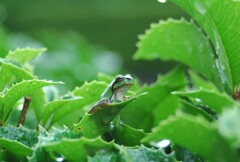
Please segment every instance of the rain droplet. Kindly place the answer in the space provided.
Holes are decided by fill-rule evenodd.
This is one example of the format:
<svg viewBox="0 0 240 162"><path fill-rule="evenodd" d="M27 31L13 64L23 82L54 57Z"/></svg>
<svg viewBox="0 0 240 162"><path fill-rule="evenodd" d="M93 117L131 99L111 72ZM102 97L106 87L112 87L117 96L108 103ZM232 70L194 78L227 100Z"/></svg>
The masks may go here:
<svg viewBox="0 0 240 162"><path fill-rule="evenodd" d="M158 0L158 2L163 3L167 2L167 0Z"/></svg>
<svg viewBox="0 0 240 162"><path fill-rule="evenodd" d="M57 157L56 160L56 162L60 162L64 161L64 158L62 157Z"/></svg>
<svg viewBox="0 0 240 162"><path fill-rule="evenodd" d="M159 148L164 148L170 145L171 143L171 141L167 139L163 139L163 140L156 142L151 143L152 146Z"/></svg>
<svg viewBox="0 0 240 162"><path fill-rule="evenodd" d="M193 99L197 102L201 102L203 101L199 98L195 98Z"/></svg>

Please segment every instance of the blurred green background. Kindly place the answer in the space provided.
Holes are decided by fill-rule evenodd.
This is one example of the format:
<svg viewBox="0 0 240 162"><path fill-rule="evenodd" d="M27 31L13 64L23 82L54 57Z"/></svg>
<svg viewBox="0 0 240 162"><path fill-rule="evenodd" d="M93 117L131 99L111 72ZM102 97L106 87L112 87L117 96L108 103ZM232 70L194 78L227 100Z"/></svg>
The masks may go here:
<svg viewBox="0 0 240 162"><path fill-rule="evenodd" d="M80 85L86 80L91 80L97 78L97 73L101 72L113 75L120 73L130 73L144 82L151 82L155 80L157 74L165 72L175 64L173 62L147 61L133 61L132 57L137 48L138 35L143 33L149 28L151 23L155 23L162 19L188 17L183 11L171 2L160 3L156 0L55 0L43 0L39 1L27 0L2 0L0 3L0 57L4 57L9 50L13 50L18 47L22 48L27 47L47 47L48 51L32 62L35 67L35 73L42 79L47 79L60 80L66 83L66 89L71 90L75 85Z"/></svg>

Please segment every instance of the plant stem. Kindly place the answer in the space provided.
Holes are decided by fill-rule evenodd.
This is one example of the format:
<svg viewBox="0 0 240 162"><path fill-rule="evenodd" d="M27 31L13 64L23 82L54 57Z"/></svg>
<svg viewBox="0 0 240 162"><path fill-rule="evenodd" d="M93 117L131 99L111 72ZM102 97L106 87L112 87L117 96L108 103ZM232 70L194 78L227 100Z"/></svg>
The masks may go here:
<svg viewBox="0 0 240 162"><path fill-rule="evenodd" d="M24 100L23 108L21 112L21 113L17 126L18 128L20 125L24 125L26 114L30 103L31 99L30 97L25 97Z"/></svg>

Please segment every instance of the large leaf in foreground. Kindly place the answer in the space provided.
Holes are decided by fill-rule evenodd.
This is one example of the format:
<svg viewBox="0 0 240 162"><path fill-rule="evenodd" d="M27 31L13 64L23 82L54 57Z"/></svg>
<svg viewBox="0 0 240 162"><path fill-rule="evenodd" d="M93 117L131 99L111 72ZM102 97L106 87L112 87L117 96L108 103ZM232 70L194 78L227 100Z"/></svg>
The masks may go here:
<svg viewBox="0 0 240 162"><path fill-rule="evenodd" d="M134 100L142 95L144 95L144 93L140 94L140 95L132 97L132 98L122 102L116 103L103 103L99 106L97 111L92 114L85 114L85 116L83 118L78 124L74 125L74 132L79 132L83 134L83 136L90 138L94 138L106 132L109 127L111 122L125 106L131 102L135 101Z"/></svg>
<svg viewBox="0 0 240 162"><path fill-rule="evenodd" d="M20 81L24 79L26 80L35 78L32 75L21 67L15 64L4 59L0 59L1 66L0 73L0 90L4 90L5 87L12 82L12 79L14 75L16 79L16 80L20 82Z"/></svg>
<svg viewBox="0 0 240 162"><path fill-rule="evenodd" d="M116 143L126 146L134 146L142 144L140 143L141 139L146 136L146 133L141 129L136 129L129 126L123 123L119 118L115 118L115 119L112 124L112 128L110 129L110 133Z"/></svg>
<svg viewBox="0 0 240 162"><path fill-rule="evenodd" d="M32 154L32 150L30 147L37 143L38 139L38 133L34 131L29 130L21 126L22 127L18 127L8 126L6 127L0 127L0 146L3 148L7 149L7 151L8 151L19 157L21 157L28 156Z"/></svg>
<svg viewBox="0 0 240 162"><path fill-rule="evenodd" d="M36 77L31 74L26 70L22 67L20 67L16 65L5 60L0 60L2 67L1 65L1 69L0 74L1 74L0 79L1 80L0 85L0 89L5 87L7 83L9 84L13 82L13 83L20 82L23 80L29 80L36 79ZM45 96L42 89L36 89L34 92L29 95L29 96L31 99L31 104L35 112L36 117L38 122L39 122L41 118L42 108L44 107L45 101ZM14 76L15 80L11 80Z"/></svg>
<svg viewBox="0 0 240 162"><path fill-rule="evenodd" d="M29 147L20 143L20 142L15 141L6 139L0 138L0 144L1 148L3 148L8 149L6 150L12 153L12 154L18 156L16 157L21 157L30 156L32 153L32 149Z"/></svg>
<svg viewBox="0 0 240 162"><path fill-rule="evenodd" d="M3 100L4 110L4 115L3 120L5 121L7 116L8 116L12 109L15 103L21 98L26 96L32 92L36 89L46 86L54 84L62 84L62 82L55 82L43 80L39 80L33 79L35 80L25 80L12 86L12 87L7 90L3 96Z"/></svg>
<svg viewBox="0 0 240 162"><path fill-rule="evenodd" d="M99 97L104 90L107 86L108 85L104 82L98 81L93 81L89 82L86 82L80 87L75 88L72 93L75 97L79 97L80 98L72 102L72 106L66 104L65 106L54 112L52 120L52 122L57 124L58 125L66 125L70 128L74 125L71 123L76 123L83 117L85 113L93 103L96 103L99 99Z"/></svg>
<svg viewBox="0 0 240 162"><path fill-rule="evenodd" d="M49 128L52 125L60 120L60 118L56 118L56 113L57 111L59 115L60 113L62 117L73 111L75 109L79 108L79 106L81 103L83 99L84 98L79 97L75 97L75 98L66 99L58 100L53 101L49 103L44 107L42 115L42 123L45 128Z"/></svg>
<svg viewBox="0 0 240 162"><path fill-rule="evenodd" d="M240 77L239 73L240 69L240 49L239 45L240 39L240 21L239 23L240 15L239 13L240 9L240 5L239 1L229 0L221 0L223 1L215 0L193 0L189 1L177 0L170 0L175 3L188 12L188 14L192 16L205 31L211 40L214 46L219 59L218 60L218 64L219 74L221 75L222 81L229 85L232 89L240 81Z"/></svg>
<svg viewBox="0 0 240 162"><path fill-rule="evenodd" d="M89 139L82 137L83 138L75 139L62 139L61 141L57 142L49 143L42 146L49 152L56 152L63 156L66 160L73 161L87 161L87 156L92 156L94 155L96 151L103 150L109 150L113 148L113 142L108 143L101 139L102 138Z"/></svg>
<svg viewBox="0 0 240 162"><path fill-rule="evenodd" d="M159 126L153 130L153 133L149 136L143 139L144 142L159 141L166 138L179 145L188 149L193 152L195 152L200 155L211 161L221 162L232 161L238 161L235 153L224 138L218 133L216 126L208 122L202 118L192 116L184 114L180 114L177 116L172 117L165 121L161 122Z"/></svg>
<svg viewBox="0 0 240 162"><path fill-rule="evenodd" d="M169 19L165 21L162 21L158 24L153 24L146 34L140 38L140 42L138 44L138 49L133 58L140 59L159 59L167 61L170 60L174 60L180 62L189 66L193 68L209 79L213 80L217 84L220 89L223 89L219 75L216 67L213 53L210 45L208 41L203 34L193 22L194 21L188 22L184 20L177 20Z"/></svg>

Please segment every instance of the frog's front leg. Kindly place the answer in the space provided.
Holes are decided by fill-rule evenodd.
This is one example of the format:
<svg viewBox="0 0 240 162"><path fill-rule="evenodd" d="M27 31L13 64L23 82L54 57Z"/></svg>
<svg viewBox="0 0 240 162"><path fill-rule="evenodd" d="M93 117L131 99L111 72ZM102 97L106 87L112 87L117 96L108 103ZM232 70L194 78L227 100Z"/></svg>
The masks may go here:
<svg viewBox="0 0 240 162"><path fill-rule="evenodd" d="M92 114L98 111L98 110L103 108L106 107L107 104L111 103L109 99L108 98L104 98L102 99L92 106L92 107L88 112L88 114Z"/></svg>
<svg viewBox="0 0 240 162"><path fill-rule="evenodd" d="M123 96L123 101L129 100L131 97L127 96Z"/></svg>
<svg viewBox="0 0 240 162"><path fill-rule="evenodd" d="M108 98L104 98L100 100L95 104L104 103L111 103L111 100Z"/></svg>

